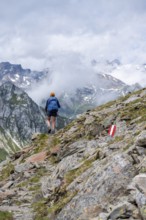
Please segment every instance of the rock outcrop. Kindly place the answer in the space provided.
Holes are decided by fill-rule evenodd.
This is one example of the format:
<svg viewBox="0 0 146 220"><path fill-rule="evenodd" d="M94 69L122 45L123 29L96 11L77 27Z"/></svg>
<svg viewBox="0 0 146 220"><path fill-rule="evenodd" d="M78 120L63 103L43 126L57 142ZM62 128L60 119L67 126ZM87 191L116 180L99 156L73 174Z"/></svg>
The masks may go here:
<svg viewBox="0 0 146 220"><path fill-rule="evenodd" d="M33 133L43 133L47 131L47 128L45 120L45 116L43 112L39 106L30 98L28 96L25 92L14 85L10 82L7 82L0 86L0 132L0 150L5 156L5 153L12 153L18 150L19 150L29 142Z"/></svg>
<svg viewBox="0 0 146 220"><path fill-rule="evenodd" d="M55 134L50 136L43 134L37 135L33 140L29 147L24 149L0 164L0 215L5 212L7 215L12 215L13 219L20 220L25 219L46 220L44 219L57 220L118 220L122 219L137 220L146 220L146 121L146 88L118 100L110 102L95 109L87 112L81 115L75 120ZM111 124L115 124L117 128L113 138L108 135L108 129Z"/></svg>
<svg viewBox="0 0 146 220"><path fill-rule="evenodd" d="M21 65L19 64L12 64L8 62L1 62L0 65L0 85L8 81L12 83L16 86L25 90L30 88L32 84L39 82L47 77L48 74L49 76L49 70L39 71L33 71L29 69L23 69Z"/></svg>

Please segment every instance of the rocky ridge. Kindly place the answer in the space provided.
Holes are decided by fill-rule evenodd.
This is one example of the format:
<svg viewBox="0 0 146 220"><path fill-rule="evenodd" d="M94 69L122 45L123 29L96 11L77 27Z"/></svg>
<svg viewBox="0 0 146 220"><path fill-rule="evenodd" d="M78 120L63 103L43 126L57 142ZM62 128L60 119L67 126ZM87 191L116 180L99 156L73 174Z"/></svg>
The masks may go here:
<svg viewBox="0 0 146 220"><path fill-rule="evenodd" d="M146 88L137 92L130 94L125 97L98 107L81 115L70 124L53 135L48 136L44 134L33 136L31 145L0 164L0 216L5 216L5 220L10 219L23 220L21 219L36 220L44 220L48 219L53 220L110 220L122 219L137 220L146 220L146 122ZM116 133L112 139L108 134L108 129L111 124L116 124L117 128Z"/></svg>
<svg viewBox="0 0 146 220"><path fill-rule="evenodd" d="M47 77L47 74L49 74L49 70L39 71L33 71L29 69L23 69L21 65L19 64L12 64L8 62L1 62L0 65L0 84L2 84L9 81L10 82L11 82L17 86L25 90L29 89L31 87L32 83L36 83L42 80Z"/></svg>
<svg viewBox="0 0 146 220"><path fill-rule="evenodd" d="M33 101L25 92L14 85L10 82L6 82L0 86L0 153L1 151L0 159L2 159L8 154L15 152L25 146L29 141L33 133L42 133L47 132L47 126L45 120L45 116L43 112L39 106L35 103Z"/></svg>

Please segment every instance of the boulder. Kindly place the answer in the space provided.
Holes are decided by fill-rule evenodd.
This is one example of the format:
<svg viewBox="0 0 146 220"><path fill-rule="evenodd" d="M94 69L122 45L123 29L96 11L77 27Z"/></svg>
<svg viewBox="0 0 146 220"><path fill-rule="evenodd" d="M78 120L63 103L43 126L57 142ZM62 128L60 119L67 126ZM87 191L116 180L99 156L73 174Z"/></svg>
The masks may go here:
<svg viewBox="0 0 146 220"><path fill-rule="evenodd" d="M146 220L146 174L144 173L145 174L140 174L134 177L131 184L130 184L128 188L129 188L130 191L131 189L131 194L132 194L134 199L136 203L139 208L139 210L141 214L143 220Z"/></svg>
<svg viewBox="0 0 146 220"><path fill-rule="evenodd" d="M146 130L143 130L138 136L136 139L136 145L140 146L141 147L146 147Z"/></svg>
<svg viewBox="0 0 146 220"><path fill-rule="evenodd" d="M107 159L105 159L103 163L98 161L94 162L94 165L85 183L81 187L79 192L77 196L75 196L59 214L56 220L65 219L67 217L71 220L79 219L84 213L84 219L90 219L89 217L97 217L92 215L90 216L88 212L86 217L85 215L85 210L88 210L93 207L97 205L101 207L101 210L107 210L107 204L112 202L116 203L117 198L121 195L126 194L126 187L131 181L131 179L136 175L136 170L133 166L133 164L130 156L123 154L118 153ZM96 213L98 218L99 213Z"/></svg>
<svg viewBox="0 0 146 220"><path fill-rule="evenodd" d="M47 157L47 152L45 151L43 152L42 152L35 154L31 156L26 159L26 162L33 163L44 161Z"/></svg>
<svg viewBox="0 0 146 220"><path fill-rule="evenodd" d="M134 217L138 218L140 217L138 212L137 210L137 214L136 212L135 214L136 208L137 207L127 202L126 202L122 204L117 206L118 207L114 207L113 210L108 217L108 220L126 219L128 219L134 216Z"/></svg>
<svg viewBox="0 0 146 220"><path fill-rule="evenodd" d="M28 162L20 164L19 164L15 166L15 172L19 173L30 170L30 169L35 168L35 165L31 163L26 163Z"/></svg>

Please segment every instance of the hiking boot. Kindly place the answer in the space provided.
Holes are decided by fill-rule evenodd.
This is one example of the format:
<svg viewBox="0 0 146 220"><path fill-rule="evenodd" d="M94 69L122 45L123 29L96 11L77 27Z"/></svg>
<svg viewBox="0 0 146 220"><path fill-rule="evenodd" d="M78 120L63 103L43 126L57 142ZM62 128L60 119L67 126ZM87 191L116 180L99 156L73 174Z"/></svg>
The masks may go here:
<svg viewBox="0 0 146 220"><path fill-rule="evenodd" d="M55 130L53 130L52 129L51 134L55 134Z"/></svg>
<svg viewBox="0 0 146 220"><path fill-rule="evenodd" d="M52 133L51 132L51 128L48 129L48 134Z"/></svg>

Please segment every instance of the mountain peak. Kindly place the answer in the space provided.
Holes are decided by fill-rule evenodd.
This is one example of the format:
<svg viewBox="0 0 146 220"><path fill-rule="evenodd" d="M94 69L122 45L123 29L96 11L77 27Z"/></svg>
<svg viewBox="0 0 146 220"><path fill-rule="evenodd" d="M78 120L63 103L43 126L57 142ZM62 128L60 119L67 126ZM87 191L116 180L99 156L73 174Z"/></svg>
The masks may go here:
<svg viewBox="0 0 146 220"><path fill-rule="evenodd" d="M1 63L0 64L0 74L1 84L5 82L10 81L17 86L22 88L26 90L27 89L31 87L32 82L35 83L42 79L46 76L46 72L32 71L29 69L23 69L21 65L19 64L12 64L8 62L3 62Z"/></svg>
<svg viewBox="0 0 146 220"><path fill-rule="evenodd" d="M42 111L32 99L21 89L17 87L13 84L10 82L6 82L0 86L0 119L1 117L0 130L1 130L0 139L3 141L0 141L0 152L2 148L2 150L9 154L10 153L14 152L23 147L29 142L31 137L33 133L47 131L47 128L45 120L45 116ZM0 160L2 159L0 155Z"/></svg>
<svg viewBox="0 0 146 220"><path fill-rule="evenodd" d="M4 70L2 69L8 70L12 69L12 68L16 70L22 70L22 66L19 64L12 64L9 62L1 62L0 65L0 70Z"/></svg>

